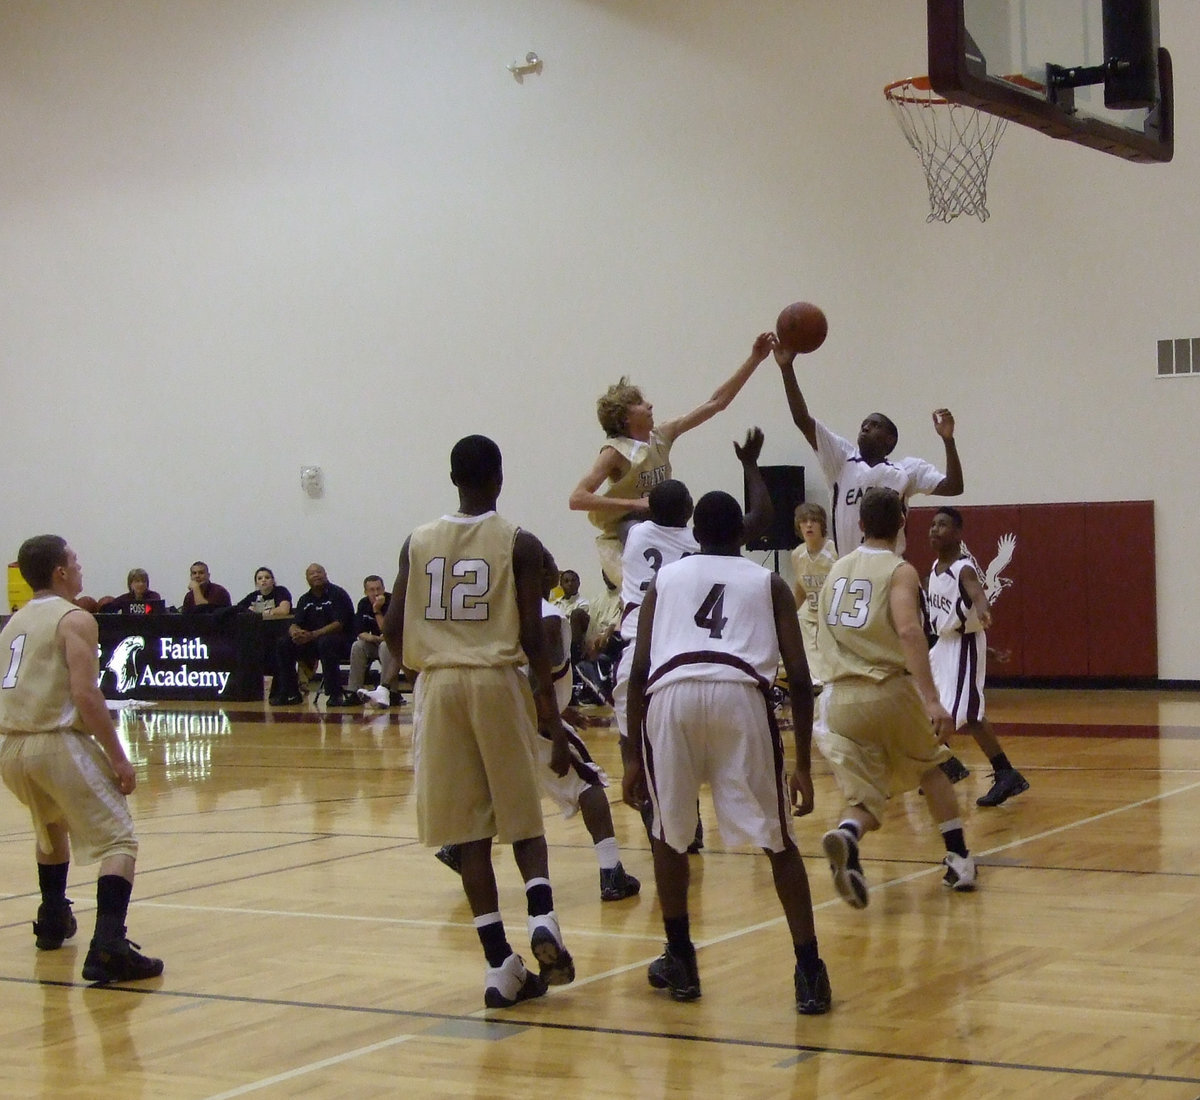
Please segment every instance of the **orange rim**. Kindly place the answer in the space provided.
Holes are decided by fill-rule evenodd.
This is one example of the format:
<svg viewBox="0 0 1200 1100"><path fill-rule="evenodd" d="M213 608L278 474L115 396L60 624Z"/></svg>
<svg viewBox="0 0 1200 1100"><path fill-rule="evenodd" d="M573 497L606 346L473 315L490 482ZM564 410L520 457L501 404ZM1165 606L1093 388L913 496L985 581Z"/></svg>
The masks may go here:
<svg viewBox="0 0 1200 1100"><path fill-rule="evenodd" d="M948 105L948 101L934 94L928 75L923 75L899 80L887 85L884 89L884 94L887 99L897 102L911 104L924 107Z"/></svg>

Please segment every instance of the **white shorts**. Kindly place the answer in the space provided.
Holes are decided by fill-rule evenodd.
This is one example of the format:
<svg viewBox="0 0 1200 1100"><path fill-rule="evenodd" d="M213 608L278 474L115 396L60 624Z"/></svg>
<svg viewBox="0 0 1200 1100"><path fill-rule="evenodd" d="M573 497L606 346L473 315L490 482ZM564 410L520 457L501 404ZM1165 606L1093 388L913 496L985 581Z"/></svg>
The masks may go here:
<svg viewBox="0 0 1200 1100"><path fill-rule="evenodd" d="M968 722L981 720L985 713L983 689L986 675L986 640L983 630L954 637L940 637L930 651L929 658L934 681L942 706L954 717L956 730Z"/></svg>
<svg viewBox="0 0 1200 1100"><path fill-rule="evenodd" d="M721 835L727 845L751 845L777 852L794 840L790 800L785 781L782 742L767 701L757 686L744 681L685 680L671 683L653 691L647 710L643 748L647 781L654 812L653 834L677 852L684 853L695 837L697 799L702 782L709 783Z"/></svg>
<svg viewBox="0 0 1200 1100"><path fill-rule="evenodd" d="M552 739L539 730L534 739L534 756L537 764L538 780L541 793L555 803L562 812L565 820L571 817L578 811L580 797L588 790L594 787L603 789L609 785L608 776L591 757L586 745L571 726L564 723L568 736L571 764L565 776L557 776L550 767L553 745Z"/></svg>
<svg viewBox="0 0 1200 1100"><path fill-rule="evenodd" d="M612 707L620 738L624 741L628 736L627 708L628 704L628 687L635 643L631 640L624 648L619 658L615 673L612 694Z"/></svg>

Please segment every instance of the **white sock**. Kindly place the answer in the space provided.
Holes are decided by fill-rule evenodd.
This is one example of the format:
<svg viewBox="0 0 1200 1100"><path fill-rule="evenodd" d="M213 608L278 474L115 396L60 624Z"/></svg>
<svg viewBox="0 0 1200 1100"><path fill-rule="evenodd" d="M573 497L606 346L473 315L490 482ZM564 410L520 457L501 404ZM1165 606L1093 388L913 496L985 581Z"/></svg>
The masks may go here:
<svg viewBox="0 0 1200 1100"><path fill-rule="evenodd" d="M620 853L618 843L615 836L607 838L596 843L594 848L601 870L610 870L616 867L620 862Z"/></svg>

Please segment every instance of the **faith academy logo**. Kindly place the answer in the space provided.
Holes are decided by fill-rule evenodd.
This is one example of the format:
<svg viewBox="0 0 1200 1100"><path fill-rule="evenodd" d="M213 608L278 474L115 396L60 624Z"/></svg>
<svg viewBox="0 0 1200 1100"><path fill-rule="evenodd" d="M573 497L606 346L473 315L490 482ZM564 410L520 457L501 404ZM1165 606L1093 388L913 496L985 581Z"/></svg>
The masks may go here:
<svg viewBox="0 0 1200 1100"><path fill-rule="evenodd" d="M116 681L116 693L124 695L143 687L164 688L212 689L219 695L223 694L231 677L230 670L198 667L210 663L209 645L197 638L176 639L171 637L157 638L155 647L147 649L146 639L139 635L129 635L117 644L105 666L105 671L112 673Z"/></svg>
<svg viewBox="0 0 1200 1100"><path fill-rule="evenodd" d="M114 649L105 667L106 671L111 672L115 675L118 693L124 694L137 687L139 674L137 656L145 647L145 639L139 636L130 636L123 639Z"/></svg>

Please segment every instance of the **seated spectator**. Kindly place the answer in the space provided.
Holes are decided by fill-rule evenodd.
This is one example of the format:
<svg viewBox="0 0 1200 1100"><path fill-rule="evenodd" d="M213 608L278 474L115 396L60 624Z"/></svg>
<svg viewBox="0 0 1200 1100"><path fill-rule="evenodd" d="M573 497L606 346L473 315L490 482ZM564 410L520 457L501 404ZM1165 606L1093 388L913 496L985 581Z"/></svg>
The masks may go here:
<svg viewBox="0 0 1200 1100"><path fill-rule="evenodd" d="M132 568L127 575L127 592L106 603L101 609L103 613L128 613L131 604L145 604L152 601L160 601L163 597L149 587L149 579L147 571L141 568Z"/></svg>
<svg viewBox="0 0 1200 1100"><path fill-rule="evenodd" d="M208 613L218 609L231 607L232 601L229 592L222 586L211 581L207 564L201 561L196 561L191 565L189 586L180 609L182 613Z"/></svg>
<svg viewBox="0 0 1200 1100"><path fill-rule="evenodd" d="M255 612L264 618L282 618L291 614L292 606L292 595L286 587L277 584L272 570L263 566L257 569L254 576L255 588L234 605L237 609Z"/></svg>
<svg viewBox="0 0 1200 1100"><path fill-rule="evenodd" d="M616 665L625 644L619 632L622 608L620 593L607 574L602 572L602 577L606 590L603 594L589 602L589 618L583 642L582 656L575 667L582 685L579 701L600 704L611 704Z"/></svg>
<svg viewBox="0 0 1200 1100"><path fill-rule="evenodd" d="M263 565L257 569L254 576L255 588L233 606L238 610L252 612L264 619L278 619L288 617L292 610L292 597L290 591L284 586L276 584L273 570ZM263 674L274 677L276 673L276 651L279 639L277 632L263 630L261 634L260 649Z"/></svg>
<svg viewBox="0 0 1200 1100"><path fill-rule="evenodd" d="M577 663L583 656L583 643L589 620L589 605L587 600L580 595L580 577L574 570L564 570L560 575L559 586L562 590L563 595L553 601L555 606L562 610L571 626L571 655L573 663Z"/></svg>
<svg viewBox="0 0 1200 1100"><path fill-rule="evenodd" d="M383 707L391 705L393 695L398 692L398 663L392 660L382 634L383 619L390 602L390 594L386 591L383 579L376 574L364 578L364 597L358 602L354 628L356 635L350 651L350 668L346 694ZM374 693L365 688L366 675L374 660L379 660L381 668L380 684Z"/></svg>
<svg viewBox="0 0 1200 1100"><path fill-rule="evenodd" d="M312 666L320 664L328 706L335 707L356 704L358 700L343 693L340 665L348 657L353 636L355 609L350 596L344 589L330 582L323 566L314 562L306 569L306 578L310 588L298 600L294 609L294 621L279 641L276 651L276 674L268 701L275 705L289 705L302 702L298 683L297 662L301 660Z"/></svg>

